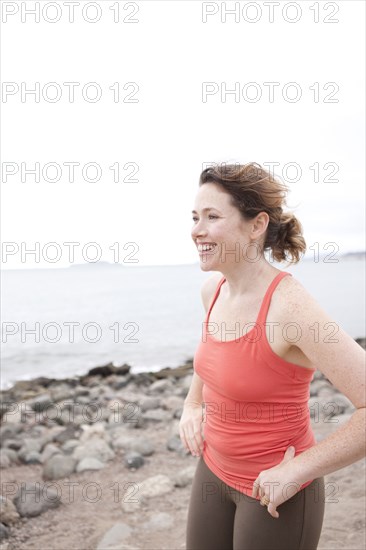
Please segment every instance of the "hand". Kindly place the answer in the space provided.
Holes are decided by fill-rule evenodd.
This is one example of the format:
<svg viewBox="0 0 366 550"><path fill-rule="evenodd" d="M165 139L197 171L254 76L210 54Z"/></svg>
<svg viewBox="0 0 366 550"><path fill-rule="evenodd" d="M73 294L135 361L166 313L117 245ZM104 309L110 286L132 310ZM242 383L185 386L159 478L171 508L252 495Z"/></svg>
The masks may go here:
<svg viewBox="0 0 366 550"><path fill-rule="evenodd" d="M204 414L202 405L190 403L185 403L179 425L180 437L185 448L194 456L198 456L202 453L204 443L201 431L202 423L204 419Z"/></svg>
<svg viewBox="0 0 366 550"><path fill-rule="evenodd" d="M267 506L268 512L275 518L279 519L279 514L275 509L296 494L299 490L301 486L289 464L295 455L295 447L289 447L286 451L283 460L276 466L270 469L262 471L253 483L252 497L260 496L261 498L267 496L270 502Z"/></svg>

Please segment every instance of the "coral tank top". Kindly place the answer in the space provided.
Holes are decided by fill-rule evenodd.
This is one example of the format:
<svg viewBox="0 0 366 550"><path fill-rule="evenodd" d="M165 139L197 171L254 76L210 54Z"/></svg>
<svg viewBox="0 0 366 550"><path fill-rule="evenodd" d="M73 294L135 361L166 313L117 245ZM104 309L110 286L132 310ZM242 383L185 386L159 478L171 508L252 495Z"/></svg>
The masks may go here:
<svg viewBox="0 0 366 550"><path fill-rule="evenodd" d="M203 382L202 395L206 413L203 423L204 443L202 457L208 467L215 475L229 486L251 497L254 481L262 470L272 468L281 462L289 445L295 446L295 456L316 444L311 425L308 404L310 393L310 383L316 369L302 367L281 358L270 347L266 332L266 318L272 294L282 278L291 273L280 271L273 280L266 291L256 322L246 334L233 340L223 341L213 338L210 332L209 316L225 278L220 280L205 320L201 340L195 353L193 365L195 371ZM312 479L300 486L299 491L311 483ZM271 331L267 335L271 340Z"/></svg>

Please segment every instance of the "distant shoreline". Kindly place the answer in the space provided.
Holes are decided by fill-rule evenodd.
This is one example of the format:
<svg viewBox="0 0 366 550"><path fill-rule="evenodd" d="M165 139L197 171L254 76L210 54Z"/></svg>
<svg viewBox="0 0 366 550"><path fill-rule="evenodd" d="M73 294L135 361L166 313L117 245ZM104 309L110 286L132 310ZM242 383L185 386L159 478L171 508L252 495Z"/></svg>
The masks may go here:
<svg viewBox="0 0 366 550"><path fill-rule="evenodd" d="M128 269L141 268L157 268L168 267L166 268L178 267L182 268L187 267L192 267L201 265L199 261L189 263L177 264L140 264L139 262L133 263L115 263L104 261L98 261L94 262L77 263L61 266L63 267L38 267L16 268L5 268L2 264L2 270L5 271L50 270L76 268L92 268L93 266L111 268L124 268ZM366 251L353 251L341 254L335 259L352 260L366 260ZM335 263L331 257L331 253L318 253L318 261L328 257L330 257L329 263ZM313 262L313 256L310 252L308 256L303 256L300 260L300 262ZM282 262L277 264L281 266Z"/></svg>

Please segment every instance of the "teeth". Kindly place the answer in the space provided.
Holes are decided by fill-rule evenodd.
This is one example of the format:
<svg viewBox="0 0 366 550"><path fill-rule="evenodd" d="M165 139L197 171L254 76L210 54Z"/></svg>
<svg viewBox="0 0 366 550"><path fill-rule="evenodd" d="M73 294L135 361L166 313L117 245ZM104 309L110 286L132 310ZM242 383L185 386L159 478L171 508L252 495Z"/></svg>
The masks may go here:
<svg viewBox="0 0 366 550"><path fill-rule="evenodd" d="M208 251L213 249L215 245L204 245L200 244L198 245L198 249L200 252L204 251Z"/></svg>

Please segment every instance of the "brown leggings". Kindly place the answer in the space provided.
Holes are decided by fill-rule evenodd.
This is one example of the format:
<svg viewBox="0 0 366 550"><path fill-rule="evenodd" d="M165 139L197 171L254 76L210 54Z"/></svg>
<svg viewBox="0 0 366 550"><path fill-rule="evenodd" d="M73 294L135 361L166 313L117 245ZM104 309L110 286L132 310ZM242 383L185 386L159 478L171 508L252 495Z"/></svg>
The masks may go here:
<svg viewBox="0 0 366 550"><path fill-rule="evenodd" d="M276 508L280 518L271 517L266 506L262 506L258 500L230 487L217 477L208 467L201 456L198 462L192 485L188 514L186 537L186 550L316 550L322 529L325 503L324 477L316 478L306 487Z"/></svg>

